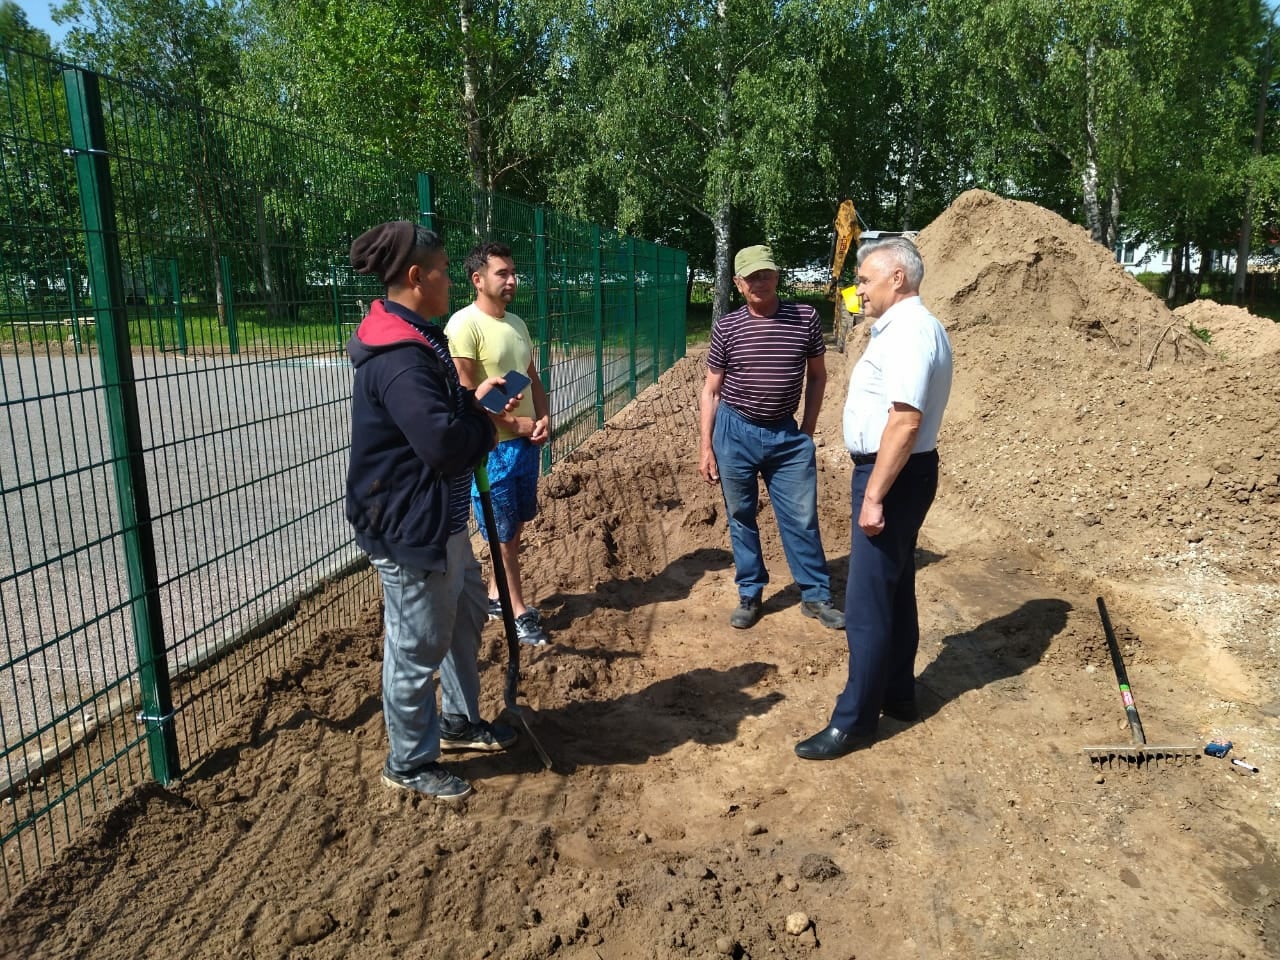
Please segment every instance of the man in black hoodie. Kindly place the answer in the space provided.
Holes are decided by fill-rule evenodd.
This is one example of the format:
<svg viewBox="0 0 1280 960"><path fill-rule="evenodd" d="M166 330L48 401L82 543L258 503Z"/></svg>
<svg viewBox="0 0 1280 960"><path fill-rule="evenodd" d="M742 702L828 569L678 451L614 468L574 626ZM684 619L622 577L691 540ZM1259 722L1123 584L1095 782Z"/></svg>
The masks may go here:
<svg viewBox="0 0 1280 960"><path fill-rule="evenodd" d="M352 409L352 443L346 494L346 515L383 584L385 630L382 687L389 752L382 776L385 784L447 801L460 801L472 791L470 785L437 762L442 749L501 750L516 741L514 729L482 720L479 710L478 645L486 614L486 592L481 570L471 548L468 530L472 470L496 444L493 420L475 401L503 380L487 379L473 392L460 386L443 330L431 320L448 312L448 258L438 235L404 220L378 225L355 240L349 257L356 272L377 275L386 287L386 299L376 300L346 347L355 368ZM434 681L440 674L444 716L437 715Z"/></svg>

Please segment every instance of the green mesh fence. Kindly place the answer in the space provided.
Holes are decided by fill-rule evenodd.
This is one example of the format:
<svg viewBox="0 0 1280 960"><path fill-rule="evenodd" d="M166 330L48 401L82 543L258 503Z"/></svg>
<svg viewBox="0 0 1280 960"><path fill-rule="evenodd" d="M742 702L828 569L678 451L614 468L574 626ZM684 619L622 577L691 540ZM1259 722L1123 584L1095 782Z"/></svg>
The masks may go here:
<svg viewBox="0 0 1280 960"><path fill-rule="evenodd" d="M349 241L370 225L392 218L416 219L444 235L453 264L453 308L471 299L460 263L480 238L511 243L523 281L513 307L535 333L556 427L543 465L563 457L684 353L685 254L608 231L387 158L365 156L21 52L0 48L0 515L7 547L0 550L0 742L0 836L8 895L66 843L83 820L147 777L167 782L210 755L216 731L264 677L378 591L342 517L352 373L342 347L380 287L348 268Z"/></svg>

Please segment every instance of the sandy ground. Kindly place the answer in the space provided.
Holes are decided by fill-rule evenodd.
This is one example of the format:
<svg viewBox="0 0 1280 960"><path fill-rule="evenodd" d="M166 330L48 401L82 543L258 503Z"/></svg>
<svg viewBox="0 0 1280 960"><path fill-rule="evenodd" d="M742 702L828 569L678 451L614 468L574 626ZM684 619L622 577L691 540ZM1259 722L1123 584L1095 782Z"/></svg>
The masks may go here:
<svg viewBox="0 0 1280 960"><path fill-rule="evenodd" d="M17 957L502 958L974 958L1268 958L1280 954L1280 637L1280 443L1275 351L1207 347L1073 226L1038 208L972 192L923 233L927 301L949 327L956 353L956 389L942 436L943 484L920 543L920 723L883 722L881 742L833 764L797 760L792 744L824 724L847 666L843 637L801 617L768 508L763 523L774 584L753 630L726 627L736 594L720 495L696 475L696 408L701 358L686 358L544 481L544 512L530 532L526 580L548 617L556 646L526 654L520 689L556 768L545 772L526 740L507 755L454 755L477 791L461 810L413 800L378 783L385 742L379 705L380 609L371 604L250 699L209 760L174 788L145 787L96 823L0 917L0 955ZM1134 769L1091 766L1081 747L1129 740L1095 604L1105 596L1150 740L1195 745L1223 736L1262 771L1255 775L1212 758ZM865 335L856 331L845 354L829 352L830 385L820 427L819 493L833 581L842 585L848 558L850 471L838 428L846 381ZM499 710L505 647L492 624L484 648L485 704ZM1257 320L1221 313L1222 330Z"/></svg>

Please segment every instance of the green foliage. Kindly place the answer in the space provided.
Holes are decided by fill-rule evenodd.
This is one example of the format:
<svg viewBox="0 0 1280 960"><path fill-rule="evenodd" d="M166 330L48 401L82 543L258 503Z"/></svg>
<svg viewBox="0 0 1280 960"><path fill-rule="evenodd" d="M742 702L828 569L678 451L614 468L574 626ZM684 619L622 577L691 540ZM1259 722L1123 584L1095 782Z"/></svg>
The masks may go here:
<svg viewBox="0 0 1280 960"><path fill-rule="evenodd" d="M1188 326L1189 331L1196 337L1207 344L1212 343L1212 334L1207 328L1199 327L1189 321Z"/></svg>
<svg viewBox="0 0 1280 960"><path fill-rule="evenodd" d="M868 227L922 228L964 190L976 186L1036 202L1086 225L1102 240L1116 231L1169 245L1192 243L1202 250L1235 244L1248 194L1256 240L1271 240L1280 221L1280 88L1271 71L1272 109L1264 111L1262 147L1252 150L1254 114L1273 35L1260 0L932 0L556 0L66 0L56 15L71 27L67 50L117 75L159 87L203 109L231 108L370 154L511 189L589 220L690 250L693 265L719 271L721 308L731 251L765 238L789 264L825 259L838 198L851 195ZM296 235L305 187L279 179L265 183L253 209L231 210L218 199L227 151L211 123L192 127L193 191L187 214L215 244L231 224L265 216L269 234ZM3 3L0 18L5 43L45 49L12 2ZM295 267L278 265L281 285Z"/></svg>
<svg viewBox="0 0 1280 960"><path fill-rule="evenodd" d="M54 9L55 23L72 25L66 37L67 51L74 59L121 78L141 82L175 96L191 98L216 97L233 88L240 80L239 53L247 41L244 12L236 0L68 0Z"/></svg>
<svg viewBox="0 0 1280 960"><path fill-rule="evenodd" d="M1152 294L1163 297L1168 285L1169 279L1167 273L1144 271L1135 275L1135 279Z"/></svg>
<svg viewBox="0 0 1280 960"><path fill-rule="evenodd" d="M78 214L78 195L72 170L62 151L68 125L61 73L57 63L47 57L51 51L48 36L30 27L22 11L10 2L0 4L0 106L0 237L0 305L39 312L49 309L65 297L67 269L83 256L70 227ZM9 47L9 43L40 52L31 53Z"/></svg>

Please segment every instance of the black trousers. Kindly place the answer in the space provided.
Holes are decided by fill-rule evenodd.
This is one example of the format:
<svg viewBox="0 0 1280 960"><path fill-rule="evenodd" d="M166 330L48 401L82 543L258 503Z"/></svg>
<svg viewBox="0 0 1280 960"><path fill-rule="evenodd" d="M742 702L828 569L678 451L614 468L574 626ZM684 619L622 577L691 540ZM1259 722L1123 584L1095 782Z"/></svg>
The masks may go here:
<svg viewBox="0 0 1280 960"><path fill-rule="evenodd" d="M869 538L857 525L866 487L875 464L856 465L851 484L853 527L845 598L846 632L849 651L848 679L832 714L831 725L846 733L869 733L877 728L882 702L914 699L914 662L920 639L915 587L915 552L918 534L937 492L939 459L936 451L912 455L892 486L884 502L885 527L880 534Z"/></svg>

